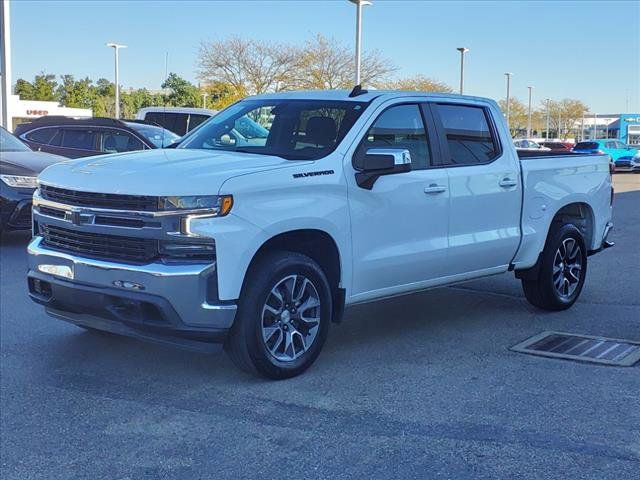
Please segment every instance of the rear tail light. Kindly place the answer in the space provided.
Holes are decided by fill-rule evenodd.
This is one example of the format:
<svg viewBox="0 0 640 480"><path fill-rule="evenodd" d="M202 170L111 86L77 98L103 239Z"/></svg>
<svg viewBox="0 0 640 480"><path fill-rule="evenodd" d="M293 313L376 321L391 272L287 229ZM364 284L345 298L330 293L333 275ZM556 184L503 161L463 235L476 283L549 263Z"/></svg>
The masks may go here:
<svg viewBox="0 0 640 480"><path fill-rule="evenodd" d="M595 154L601 155L605 154L605 152L601 150L597 150L596 149Z"/></svg>

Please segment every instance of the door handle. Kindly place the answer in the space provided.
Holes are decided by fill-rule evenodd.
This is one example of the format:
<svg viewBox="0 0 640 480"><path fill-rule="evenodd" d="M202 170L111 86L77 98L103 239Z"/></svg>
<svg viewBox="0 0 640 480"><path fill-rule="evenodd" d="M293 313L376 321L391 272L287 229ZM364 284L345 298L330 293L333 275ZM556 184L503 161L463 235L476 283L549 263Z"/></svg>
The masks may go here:
<svg viewBox="0 0 640 480"><path fill-rule="evenodd" d="M512 179L509 177L505 177L499 182L499 186L504 188L508 188L517 186L518 184L517 180Z"/></svg>
<svg viewBox="0 0 640 480"><path fill-rule="evenodd" d="M446 187L441 185L434 184L430 184L429 186L424 188L424 193L427 194L436 194L443 193L446 191Z"/></svg>

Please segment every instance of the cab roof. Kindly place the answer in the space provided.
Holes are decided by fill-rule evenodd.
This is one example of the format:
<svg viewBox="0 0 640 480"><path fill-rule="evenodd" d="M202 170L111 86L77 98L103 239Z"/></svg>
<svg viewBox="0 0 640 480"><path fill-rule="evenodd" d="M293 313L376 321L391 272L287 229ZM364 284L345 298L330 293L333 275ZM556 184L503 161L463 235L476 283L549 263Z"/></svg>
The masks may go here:
<svg viewBox="0 0 640 480"><path fill-rule="evenodd" d="M351 90L341 89L336 90L313 90L291 91L261 94L249 97L249 99L263 100L272 99L307 100L322 100L364 102L369 102L377 98L383 97L386 99L405 97L419 97L443 99L464 99L487 102L486 98L448 93L393 90L368 90L364 89L361 93L355 96L350 96Z"/></svg>

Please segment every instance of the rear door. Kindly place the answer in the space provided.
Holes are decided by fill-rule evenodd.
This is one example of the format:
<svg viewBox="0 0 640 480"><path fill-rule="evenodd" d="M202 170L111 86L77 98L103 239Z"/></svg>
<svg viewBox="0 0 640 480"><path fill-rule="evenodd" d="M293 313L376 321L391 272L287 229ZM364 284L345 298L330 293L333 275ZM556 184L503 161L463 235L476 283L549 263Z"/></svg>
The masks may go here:
<svg viewBox="0 0 640 480"><path fill-rule="evenodd" d="M511 146L502 146L490 108L477 104L453 103L432 103L430 106L440 133L444 167L448 171L450 194L449 250L448 274L452 275L486 270L508 265L517 251L520 239L520 223L522 192L519 163Z"/></svg>

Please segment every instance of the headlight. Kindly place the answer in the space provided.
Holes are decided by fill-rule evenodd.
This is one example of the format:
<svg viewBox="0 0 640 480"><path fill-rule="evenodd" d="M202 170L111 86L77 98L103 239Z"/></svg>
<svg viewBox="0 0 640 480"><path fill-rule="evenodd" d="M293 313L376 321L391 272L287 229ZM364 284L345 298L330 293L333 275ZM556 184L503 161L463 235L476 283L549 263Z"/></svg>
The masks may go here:
<svg viewBox="0 0 640 480"><path fill-rule="evenodd" d="M161 197L160 202L159 209L164 211L181 210L203 210L205 214L216 216L223 216L228 214L233 204L233 197L229 195L223 195L221 196L215 195L213 196L175 196Z"/></svg>
<svg viewBox="0 0 640 480"><path fill-rule="evenodd" d="M33 176L26 176L4 175L0 175L0 179L9 186L19 188L37 188L37 177Z"/></svg>
<svg viewBox="0 0 640 480"><path fill-rule="evenodd" d="M640 162L640 151L638 151L634 156L633 158L635 160L633 161Z"/></svg>

